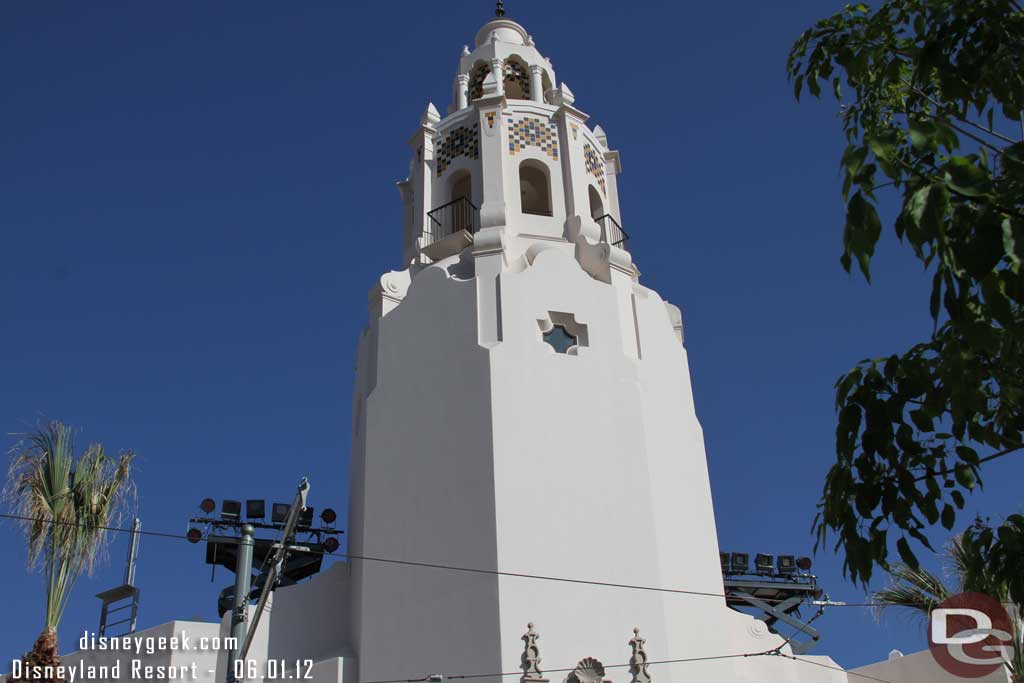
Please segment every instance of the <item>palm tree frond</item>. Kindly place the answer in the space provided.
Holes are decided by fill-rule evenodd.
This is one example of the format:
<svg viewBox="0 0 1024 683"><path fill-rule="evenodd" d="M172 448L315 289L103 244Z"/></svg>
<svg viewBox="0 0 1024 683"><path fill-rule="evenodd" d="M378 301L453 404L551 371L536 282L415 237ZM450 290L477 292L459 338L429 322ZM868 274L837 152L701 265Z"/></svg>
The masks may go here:
<svg viewBox="0 0 1024 683"><path fill-rule="evenodd" d="M107 456L102 445L92 444L76 459L74 448L74 430L58 421L52 421L22 436L12 452L7 481L1 495L13 514L21 518L20 524L27 541L29 567L34 568L43 564L47 587L46 626L55 629L62 615L74 583L83 572L91 574L98 560L103 559L109 541L107 528L118 524L129 503L134 501L134 487L131 476L134 454L128 451L115 460Z"/></svg>

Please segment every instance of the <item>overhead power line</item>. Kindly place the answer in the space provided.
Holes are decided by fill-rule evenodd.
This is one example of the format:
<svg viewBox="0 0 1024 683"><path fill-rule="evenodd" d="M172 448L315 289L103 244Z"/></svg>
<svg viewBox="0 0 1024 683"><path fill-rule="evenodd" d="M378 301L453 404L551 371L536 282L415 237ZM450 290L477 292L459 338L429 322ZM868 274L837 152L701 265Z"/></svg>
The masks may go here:
<svg viewBox="0 0 1024 683"><path fill-rule="evenodd" d="M892 683L891 681L847 670L819 662L782 653L780 647L770 650L750 653L657 660L645 662L647 666L670 664L691 663L769 656L778 656L795 661L828 669L881 683ZM522 676L522 669L512 672L501 672L485 674L472 674L450 675L436 674L415 678L375 680L366 683L427 683L435 681L467 680L471 679ZM545 669L543 673L547 674L572 672L577 667L568 667L555 669ZM630 667L632 663L619 663L621 664L604 665L605 669Z"/></svg>
<svg viewBox="0 0 1024 683"><path fill-rule="evenodd" d="M780 652L774 653L781 657L835 671L862 678L880 683L891 683L890 681L853 671L845 670L841 668L791 655Z"/></svg>
<svg viewBox="0 0 1024 683"><path fill-rule="evenodd" d="M498 570L467 567L455 565L378 557L341 552L329 553L311 548L303 552L342 559L434 569L467 573L491 575L604 587L705 597L728 598L726 594L713 592L612 582ZM162 538L180 539L191 542L187 535L147 530L138 530L139 534ZM824 605L830 607L887 607L886 603L870 602L853 603L837 602ZM30 517L0 513L0 518L28 521L40 521ZM109 526L99 526L95 528L108 531L130 533L132 529ZM46 523L79 526L85 526L78 523L55 520L41 520ZM763 598L762 601L768 603L781 603L783 599ZM932 603L919 603L920 606L927 606Z"/></svg>
<svg viewBox="0 0 1024 683"><path fill-rule="evenodd" d="M724 598L729 596L717 593L599 581L462 567L451 565L362 556L349 553L337 553L333 556L356 560L464 572L563 582L579 584L688 595ZM647 661L647 665L705 662L764 656L778 656L856 676L881 683L892 683L885 680L783 653L781 649L791 638L777 648L760 652ZM94 528L112 532L135 533L156 537L190 541L186 535L147 530L135 530L126 528L101 525ZM442 680L466 680L490 677L522 676L522 670L513 672L502 672L486 674L463 674L442 676ZM27 521L78 526L86 526L78 523L53 520L40 520L30 517L0 513L0 518ZM418 678L396 679L372 681L367 683L424 683L436 679L436 674ZM839 603L833 606L875 606L880 603ZM550 669L546 673L567 673L573 671L575 667ZM605 669L628 667L630 663L605 665ZM322 551L308 550L312 553L329 554Z"/></svg>
<svg viewBox="0 0 1024 683"><path fill-rule="evenodd" d="M502 672L482 674L471 674L451 675L435 674L417 678L378 680L366 682L368 683L425 683L439 678L444 681L455 680L465 680L481 678L496 677L523 676L522 669L512 672ZM746 658L772 655L772 651L736 654L647 661L646 665L656 665L682 663L691 663ZM554 669L545 669L543 674L566 673L574 671L576 666ZM620 664L604 665L605 669L629 667L631 663L622 663Z"/></svg>

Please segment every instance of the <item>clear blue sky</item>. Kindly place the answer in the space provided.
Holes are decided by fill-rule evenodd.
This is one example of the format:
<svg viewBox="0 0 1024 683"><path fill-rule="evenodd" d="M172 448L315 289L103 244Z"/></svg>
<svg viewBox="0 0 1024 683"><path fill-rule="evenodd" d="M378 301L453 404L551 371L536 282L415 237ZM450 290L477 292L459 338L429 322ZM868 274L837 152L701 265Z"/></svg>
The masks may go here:
<svg viewBox="0 0 1024 683"><path fill-rule="evenodd" d="M346 510L353 349L366 318L366 292L381 272L398 266L402 211L394 184L408 169L407 141L428 101L446 109L459 53L493 9L487 1L394 2L3 3L0 7L0 63L5 64L0 129L0 426L7 435L46 415L83 427L81 438L138 451L138 480L144 529L181 532L203 496L287 500L301 475L311 478L311 504ZM810 22L842 6L820 0L714 3L509 0L509 13L526 27L623 158L622 213L643 281L683 309L698 413L705 430L721 543L725 550L810 552L810 527L825 471L833 460L832 382L859 358L902 350L928 334L926 280L916 262L887 236L870 287L839 268L842 209L836 169L842 142L833 104L795 103L783 69L789 45ZM192 616L215 617L215 596L232 578L221 569L212 584L201 546L145 537L140 552L141 627ZM821 651L850 667L881 659L894 647L914 652L926 646L919 627L896 620L878 626L863 609L833 609L817 623L825 631ZM41 578L22 569L23 552L12 524L3 523L1 663L28 650L42 624ZM125 543L117 540L109 567L78 585L60 632L67 651L84 628L95 629L100 605L93 594L120 582ZM1018 509L1024 462L994 463L985 493L970 498L968 511L1005 515ZM860 600L864 592L842 579L837 558L825 552L815 560L822 582L835 599ZM660 656L689 656L683 643Z"/></svg>

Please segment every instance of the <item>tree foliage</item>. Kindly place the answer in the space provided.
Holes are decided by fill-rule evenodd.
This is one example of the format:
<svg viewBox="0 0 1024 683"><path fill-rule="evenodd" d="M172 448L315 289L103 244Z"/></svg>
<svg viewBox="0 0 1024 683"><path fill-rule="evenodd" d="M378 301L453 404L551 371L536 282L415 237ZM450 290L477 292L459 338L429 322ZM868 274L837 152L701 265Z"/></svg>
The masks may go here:
<svg viewBox="0 0 1024 683"><path fill-rule="evenodd" d="M836 462L828 473L815 526L818 547L834 537L836 550L844 552L844 571L854 580L867 583L875 566L889 567L893 544L904 564L917 569L917 544L932 549L926 530L937 523L951 531L965 505L965 497L981 487L984 463L1022 451L1024 429L1024 151L1019 133L1024 96L1024 12L1016 0L889 0L872 9L864 4L850 5L804 32L793 46L787 67L797 100L804 91L818 98L825 88L840 102L840 119L848 144L840 161L846 215L841 263L848 272L855 266L870 283L871 263L884 226L877 207L882 192L895 194L899 208L891 228L931 276L931 293L926 305L933 322L929 337L904 352L862 361L836 382ZM1012 534L992 529L992 553L1024 551L1003 543Z"/></svg>
<svg viewBox="0 0 1024 683"><path fill-rule="evenodd" d="M29 568L42 568L46 580L44 629L33 650L25 656L26 663L52 663L56 661L57 629L75 582L84 573L90 573L103 554L109 540L107 528L117 524L132 492L131 469L134 456L130 451L112 459L100 444L91 444L76 458L73 429L58 421L53 421L25 435L13 450L7 481L3 494L12 513L18 517L27 544Z"/></svg>

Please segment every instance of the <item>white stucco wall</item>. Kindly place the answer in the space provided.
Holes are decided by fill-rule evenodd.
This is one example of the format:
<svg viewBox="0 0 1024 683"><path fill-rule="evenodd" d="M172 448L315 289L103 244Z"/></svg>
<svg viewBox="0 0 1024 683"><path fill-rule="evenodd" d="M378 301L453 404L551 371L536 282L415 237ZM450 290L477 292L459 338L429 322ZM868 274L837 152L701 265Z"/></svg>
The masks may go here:
<svg viewBox="0 0 1024 683"><path fill-rule="evenodd" d="M930 651L926 650L851 670L850 681L867 680L862 676L869 676L892 683L963 683L966 679L956 676L940 668ZM1007 671L998 671L983 677L970 679L979 683L1007 683L1010 679Z"/></svg>
<svg viewBox="0 0 1024 683"><path fill-rule="evenodd" d="M534 242L526 257L515 259L479 243L465 253L415 273L401 303L372 324L360 349L352 487L352 552L391 559L716 593L723 591L702 433L694 411L687 359L664 300L626 276L602 282L583 269L571 244ZM545 668L562 669L590 655L610 665L628 663L633 626L641 627L652 660L763 652L783 643L760 622L727 608L720 597L692 596L355 561L354 633L361 680L418 678L435 672L449 675L517 671L527 622L537 624ZM657 666L657 681L842 681L846 674L776 656ZM588 345L575 355L556 354L542 339L539 319L566 313L587 327ZM609 671L612 680L623 680L624 668ZM826 657L812 660L835 667Z"/></svg>

